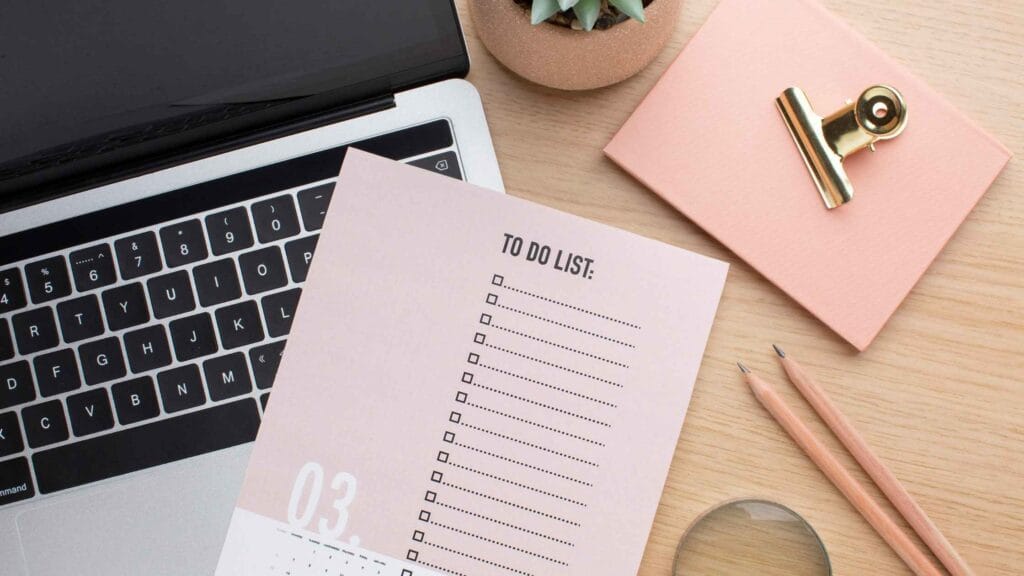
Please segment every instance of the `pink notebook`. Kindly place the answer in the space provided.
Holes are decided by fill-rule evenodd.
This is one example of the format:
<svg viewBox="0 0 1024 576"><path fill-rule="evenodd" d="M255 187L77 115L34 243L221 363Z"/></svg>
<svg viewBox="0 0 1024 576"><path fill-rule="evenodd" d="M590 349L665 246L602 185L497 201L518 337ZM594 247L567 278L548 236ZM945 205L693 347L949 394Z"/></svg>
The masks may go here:
<svg viewBox="0 0 1024 576"><path fill-rule="evenodd" d="M928 87L812 0L777 0L770 2L724 0L605 149L608 156L741 257L861 351L870 344L1009 159L1010 152ZM818 112L826 116L872 84L891 84L904 94L908 111L907 129L896 139L879 143L876 154L864 151L848 158L844 164L857 193L852 203L827 211L775 105L775 99L787 86L801 86Z"/></svg>
<svg viewBox="0 0 1024 576"><path fill-rule="evenodd" d="M557 576L628 575L637 572L728 270L724 263L586 220L353 150L345 161L220 560L217 576L375 576L468 575Z"/></svg>

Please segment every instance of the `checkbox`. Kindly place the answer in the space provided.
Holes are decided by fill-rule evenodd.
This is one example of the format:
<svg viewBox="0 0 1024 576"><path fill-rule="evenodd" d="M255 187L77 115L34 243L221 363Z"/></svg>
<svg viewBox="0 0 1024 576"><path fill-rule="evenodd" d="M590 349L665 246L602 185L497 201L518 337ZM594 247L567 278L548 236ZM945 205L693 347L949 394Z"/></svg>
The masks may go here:
<svg viewBox="0 0 1024 576"><path fill-rule="evenodd" d="M418 560L418 552L415 550L410 549L407 553L407 560L414 561Z"/></svg>
<svg viewBox="0 0 1024 576"><path fill-rule="evenodd" d="M407 569L403 569L401 575L402 576L412 576L413 574L411 570Z"/></svg>
<svg viewBox="0 0 1024 576"><path fill-rule="evenodd" d="M474 375L472 373L468 372L464 372L462 376L462 381L463 383L472 384L473 382Z"/></svg>
<svg viewBox="0 0 1024 576"><path fill-rule="evenodd" d="M482 333L476 333L474 337L474 342L477 344L484 344L486 336Z"/></svg>
<svg viewBox="0 0 1024 576"><path fill-rule="evenodd" d="M417 530L418 531L414 531L413 538L414 541L419 542L423 542L425 536L424 532Z"/></svg>
<svg viewBox="0 0 1024 576"><path fill-rule="evenodd" d="M440 483L443 479L443 473L439 471L433 471L431 477L431 481L436 483Z"/></svg>
<svg viewBox="0 0 1024 576"><path fill-rule="evenodd" d="M456 393L456 401L460 403L465 403L468 397L467 393L461 391Z"/></svg>
<svg viewBox="0 0 1024 576"><path fill-rule="evenodd" d="M449 443L453 443L455 439L455 434L449 431L444 433L444 442Z"/></svg>
<svg viewBox="0 0 1024 576"><path fill-rule="evenodd" d="M478 364L479 359L479 355L475 353L470 353L468 357L468 362L475 365Z"/></svg>
<svg viewBox="0 0 1024 576"><path fill-rule="evenodd" d="M486 325L490 325L492 320L492 316L488 314L482 314L480 318L480 323Z"/></svg>
<svg viewBox="0 0 1024 576"><path fill-rule="evenodd" d="M438 454L437 459L439 462L446 463L448 462L449 455L447 452L441 451Z"/></svg>
<svg viewBox="0 0 1024 576"><path fill-rule="evenodd" d="M437 496L436 492L431 491L427 491L425 497L425 501L433 503L436 502L436 498Z"/></svg>
<svg viewBox="0 0 1024 576"><path fill-rule="evenodd" d="M486 299L486 303L489 304L493 305L497 304L498 298L499 297L495 294L491 293L487 295Z"/></svg>
<svg viewBox="0 0 1024 576"><path fill-rule="evenodd" d="M453 411L450 415L450 421L454 423L460 423L461 418L461 414Z"/></svg>
<svg viewBox="0 0 1024 576"><path fill-rule="evenodd" d="M504 279L502 275L499 275L495 274L492 279L492 284L498 286L502 286L503 284Z"/></svg>
<svg viewBox="0 0 1024 576"><path fill-rule="evenodd" d="M429 522L430 520L431 514L430 512L422 509L419 515L419 520L425 522Z"/></svg>

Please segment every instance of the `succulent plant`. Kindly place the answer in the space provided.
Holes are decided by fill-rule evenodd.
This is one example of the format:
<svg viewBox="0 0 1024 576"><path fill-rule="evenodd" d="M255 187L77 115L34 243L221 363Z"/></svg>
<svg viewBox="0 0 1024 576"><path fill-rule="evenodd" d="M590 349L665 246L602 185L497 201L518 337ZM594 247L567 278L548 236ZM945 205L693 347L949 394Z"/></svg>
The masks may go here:
<svg viewBox="0 0 1024 576"><path fill-rule="evenodd" d="M651 1L637 0L532 0L531 13L531 20L534 25L544 22L556 16L578 21L578 25L582 30L590 31L598 24L599 20L608 21L609 14L631 18L641 22L645 22L644 6ZM603 28L609 26L597 26Z"/></svg>

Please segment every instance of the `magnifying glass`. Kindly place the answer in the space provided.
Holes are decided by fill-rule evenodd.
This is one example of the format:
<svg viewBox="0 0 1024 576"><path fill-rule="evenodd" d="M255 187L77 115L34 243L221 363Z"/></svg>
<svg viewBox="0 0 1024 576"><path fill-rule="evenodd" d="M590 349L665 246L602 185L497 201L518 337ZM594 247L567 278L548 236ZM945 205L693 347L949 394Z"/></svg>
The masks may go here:
<svg viewBox="0 0 1024 576"><path fill-rule="evenodd" d="M675 558L673 576L718 576L722 575L795 576L830 576L832 572L827 552L821 540L811 526L794 511L780 504L763 500L744 499L726 502L706 512L693 523L681 539Z"/></svg>

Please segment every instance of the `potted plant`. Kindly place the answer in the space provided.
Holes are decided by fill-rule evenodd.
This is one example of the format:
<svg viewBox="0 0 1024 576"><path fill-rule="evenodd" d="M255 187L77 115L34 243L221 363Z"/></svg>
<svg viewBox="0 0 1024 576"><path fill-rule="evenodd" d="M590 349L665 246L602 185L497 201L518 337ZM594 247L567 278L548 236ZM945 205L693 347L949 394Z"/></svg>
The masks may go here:
<svg viewBox="0 0 1024 576"><path fill-rule="evenodd" d="M469 0L470 13L478 36L489 51L510 70L536 83L556 88L570 90L594 89L616 83L632 76L648 65L660 51L670 37L678 19L681 0Z"/></svg>

